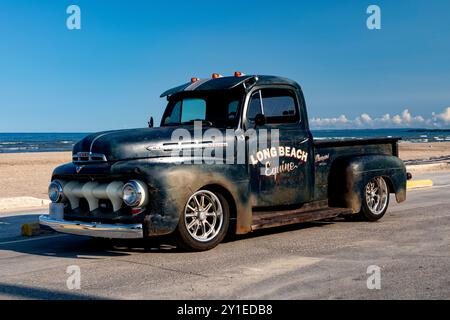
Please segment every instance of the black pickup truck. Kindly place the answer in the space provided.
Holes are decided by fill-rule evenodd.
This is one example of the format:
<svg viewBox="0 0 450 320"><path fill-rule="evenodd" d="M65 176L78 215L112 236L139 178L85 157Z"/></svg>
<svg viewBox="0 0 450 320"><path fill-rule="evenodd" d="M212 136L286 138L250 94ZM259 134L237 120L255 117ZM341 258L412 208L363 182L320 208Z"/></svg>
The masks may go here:
<svg viewBox="0 0 450 320"><path fill-rule="evenodd" d="M227 233L244 234L257 229L348 215L356 215L369 221L376 221L384 215L388 207L390 193L394 194L397 202L405 201L407 175L404 164L398 157L398 138L331 141L314 141L310 131L304 97L301 88L296 82L282 77L235 74L225 77L215 74L209 79L192 78L190 82L164 92L160 97L167 97L168 103L159 127L111 131L92 134L77 143L73 149L73 161L54 170L49 188L50 206L49 215L40 216L40 225L64 233L107 238L141 238L172 234L183 248L197 251L211 249L221 242Z"/></svg>

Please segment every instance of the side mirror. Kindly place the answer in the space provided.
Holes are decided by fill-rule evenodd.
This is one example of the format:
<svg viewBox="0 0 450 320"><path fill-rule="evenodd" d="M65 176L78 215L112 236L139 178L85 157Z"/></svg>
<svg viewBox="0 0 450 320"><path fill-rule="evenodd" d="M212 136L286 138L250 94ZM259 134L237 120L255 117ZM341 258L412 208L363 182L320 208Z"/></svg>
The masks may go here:
<svg viewBox="0 0 450 320"><path fill-rule="evenodd" d="M151 128L154 126L154 122L153 117L150 117L149 121L148 122L148 127Z"/></svg>
<svg viewBox="0 0 450 320"><path fill-rule="evenodd" d="M257 126L262 126L266 124L266 117L262 114L257 114L254 119L255 124L255 128Z"/></svg>

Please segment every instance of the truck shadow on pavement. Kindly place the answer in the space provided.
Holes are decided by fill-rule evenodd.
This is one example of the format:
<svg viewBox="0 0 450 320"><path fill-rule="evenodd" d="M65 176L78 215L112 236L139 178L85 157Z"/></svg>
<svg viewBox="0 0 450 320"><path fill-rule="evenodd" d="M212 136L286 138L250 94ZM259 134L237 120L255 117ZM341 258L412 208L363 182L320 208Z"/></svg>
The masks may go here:
<svg viewBox="0 0 450 320"><path fill-rule="evenodd" d="M4 217L0 219L0 251L10 251L33 255L63 258L94 259L99 259L111 257L121 257L139 253L187 253L176 246L176 243L172 237L168 236L138 240L130 240L90 238L56 233L48 233L41 236L31 237L25 237L19 236L20 232L20 225L16 221L31 221L39 215L28 215L26 216ZM244 241L254 239L312 228L316 228L334 224L336 220L325 220L316 222L302 223L258 230L254 232L243 235L235 235L229 234L222 243L230 243ZM15 237L5 237L5 228L7 228L7 233L13 234L11 228L15 228Z"/></svg>
<svg viewBox="0 0 450 320"><path fill-rule="evenodd" d="M50 289L39 288L22 285L0 283L0 296L5 297L5 296L9 299L30 299L37 300L35 299L56 300L104 300L108 298L96 296L80 294L73 292Z"/></svg>

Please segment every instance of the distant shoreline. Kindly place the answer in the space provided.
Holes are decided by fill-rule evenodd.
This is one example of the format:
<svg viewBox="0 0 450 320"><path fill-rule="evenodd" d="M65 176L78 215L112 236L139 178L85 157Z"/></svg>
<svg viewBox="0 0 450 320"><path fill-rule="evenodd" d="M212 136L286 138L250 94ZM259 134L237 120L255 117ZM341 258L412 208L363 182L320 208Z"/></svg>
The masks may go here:
<svg viewBox="0 0 450 320"><path fill-rule="evenodd" d="M75 143L76 143L91 133L0 133L0 154L6 154L46 152L62 152L71 151ZM312 130L315 140L321 140L330 139L334 140L349 139L361 139L387 137L401 137L401 144L408 142L419 143L450 142L450 129L434 129L412 128L406 129L364 129Z"/></svg>
<svg viewBox="0 0 450 320"><path fill-rule="evenodd" d="M68 145L63 149L41 149L37 148L33 149L9 150L0 150L0 155L5 154L27 154L50 153L60 153L71 152L73 148L73 145ZM430 141L432 142L424 141L419 141L403 140L399 140L399 145L414 144L442 144L444 145L450 143L450 140L436 141ZM334 138L334 140L351 139L365 139L363 138ZM317 141L323 140L328 138L318 138ZM450 153L450 144L449 146L449 155Z"/></svg>

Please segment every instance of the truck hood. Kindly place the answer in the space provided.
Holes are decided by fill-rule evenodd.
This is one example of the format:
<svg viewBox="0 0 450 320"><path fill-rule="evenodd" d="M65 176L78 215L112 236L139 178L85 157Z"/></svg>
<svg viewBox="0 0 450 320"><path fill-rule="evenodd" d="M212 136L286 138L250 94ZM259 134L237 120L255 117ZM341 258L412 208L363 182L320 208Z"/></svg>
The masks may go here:
<svg viewBox="0 0 450 320"><path fill-rule="evenodd" d="M146 128L108 131L91 134L74 145L73 152L74 156L80 152L104 155L107 161L116 161L128 159L155 158L158 157L166 157L171 156L174 144L177 142L172 140L172 135L175 130L180 129L180 127L160 127L158 128ZM182 128L189 132L191 139L183 140L183 144L185 143L194 142L198 143L203 142L194 140L194 133L193 126L186 126ZM208 129L208 127L203 127L202 132Z"/></svg>

